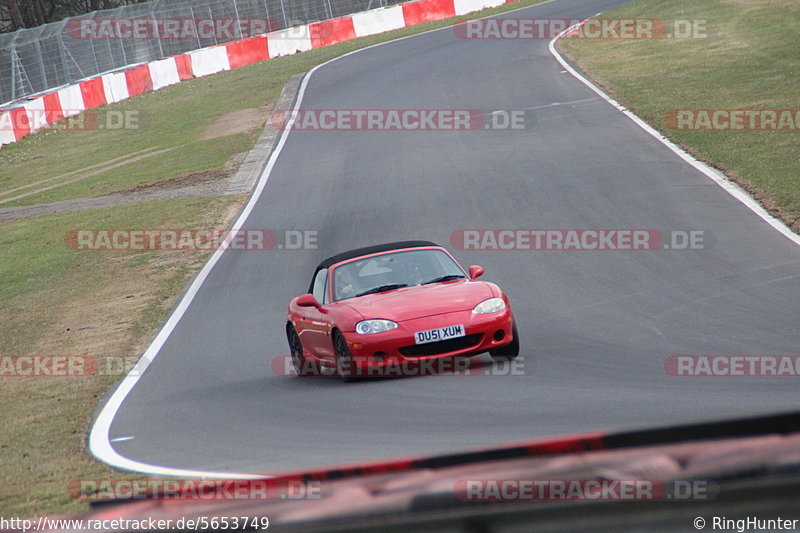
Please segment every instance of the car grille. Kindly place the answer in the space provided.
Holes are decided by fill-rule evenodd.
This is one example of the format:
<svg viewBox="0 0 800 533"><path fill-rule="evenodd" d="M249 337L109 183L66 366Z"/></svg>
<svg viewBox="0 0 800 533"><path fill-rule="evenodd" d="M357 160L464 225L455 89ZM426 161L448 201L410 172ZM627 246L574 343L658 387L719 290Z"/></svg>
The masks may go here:
<svg viewBox="0 0 800 533"><path fill-rule="evenodd" d="M412 345L403 347L399 349L400 353L404 356L411 357L420 357L432 355L437 355L449 352L465 349L478 343L482 335L478 334L473 334L458 338L418 345Z"/></svg>

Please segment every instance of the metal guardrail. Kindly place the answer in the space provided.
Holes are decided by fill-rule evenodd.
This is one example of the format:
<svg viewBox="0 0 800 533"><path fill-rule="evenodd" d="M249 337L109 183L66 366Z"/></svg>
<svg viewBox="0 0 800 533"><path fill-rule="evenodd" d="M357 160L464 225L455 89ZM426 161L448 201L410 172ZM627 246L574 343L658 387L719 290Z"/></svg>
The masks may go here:
<svg viewBox="0 0 800 533"><path fill-rule="evenodd" d="M396 4L403 0L156 0L151 2L98 11L29 29L22 29L12 33L0 34L0 102L9 102L99 74L139 63L161 59L201 48L308 23L331 19L366 10Z"/></svg>

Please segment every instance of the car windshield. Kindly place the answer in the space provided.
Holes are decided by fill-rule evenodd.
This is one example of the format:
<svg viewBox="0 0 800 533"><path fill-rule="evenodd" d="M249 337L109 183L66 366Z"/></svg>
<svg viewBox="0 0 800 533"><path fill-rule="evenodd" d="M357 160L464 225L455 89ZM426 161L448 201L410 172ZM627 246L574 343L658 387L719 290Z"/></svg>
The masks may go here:
<svg viewBox="0 0 800 533"><path fill-rule="evenodd" d="M466 278L465 273L449 255L441 250L427 249L402 251L356 260L338 266L333 272L334 300L341 300L406 287L454 280Z"/></svg>

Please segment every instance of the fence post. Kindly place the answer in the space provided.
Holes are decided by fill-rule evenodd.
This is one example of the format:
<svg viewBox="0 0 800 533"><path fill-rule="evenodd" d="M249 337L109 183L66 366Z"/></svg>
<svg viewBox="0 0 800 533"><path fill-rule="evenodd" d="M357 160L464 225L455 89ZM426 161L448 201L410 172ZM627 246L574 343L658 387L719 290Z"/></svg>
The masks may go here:
<svg viewBox="0 0 800 533"><path fill-rule="evenodd" d="M90 75L99 73L100 72L99 65L97 60L97 56L95 50L94 44L94 39L90 39L87 40L89 40L92 52L95 68L94 72Z"/></svg>
<svg viewBox="0 0 800 533"><path fill-rule="evenodd" d="M267 22L268 27L267 28L267 33L273 31L272 28L272 20L270 19L268 5L267 0L264 0L265 15L265 19Z"/></svg>
<svg viewBox="0 0 800 533"><path fill-rule="evenodd" d="M58 38L60 55L62 67L62 74L64 78L63 84L71 83L72 80L69 69L69 66L66 55L66 46L65 46L62 33L64 29L63 25L61 29L57 34Z"/></svg>
<svg viewBox="0 0 800 533"><path fill-rule="evenodd" d="M119 41L122 54L123 58L123 66L128 64L127 58L126 56L124 44L124 40L120 38ZM119 21L118 18L115 22L116 27L117 35L120 35Z"/></svg>
<svg viewBox="0 0 800 533"><path fill-rule="evenodd" d="M21 32L20 30L17 30L14 36L9 45L10 53L11 77L11 101L16 100L16 84L17 73L16 62L18 59L15 46L15 43Z"/></svg>
<svg viewBox="0 0 800 533"><path fill-rule="evenodd" d="M288 25L285 11L284 0L279 0L280 2L281 9L283 20L283 29L289 28L288 27Z"/></svg>
<svg viewBox="0 0 800 533"><path fill-rule="evenodd" d="M216 45L220 44L217 38L216 23L211 10L211 6L209 4L208 8L209 18L210 21L214 22L214 30L213 32L215 45Z"/></svg>
<svg viewBox="0 0 800 533"><path fill-rule="evenodd" d="M110 71L116 68L116 63L114 60L114 56L111 44L111 39L107 39L108 49L108 55L111 67Z"/></svg>
<svg viewBox="0 0 800 533"><path fill-rule="evenodd" d="M36 53L39 59L39 68L43 83L40 89L32 88L36 93L38 90L46 90L49 86L46 73L44 66L44 59L42 55L41 46L38 40L35 43Z"/></svg>
<svg viewBox="0 0 800 533"><path fill-rule="evenodd" d="M239 39L246 37L243 35L241 21L238 8L237 0L233 0L234 10L236 17L237 21L238 37Z"/></svg>
<svg viewBox="0 0 800 533"><path fill-rule="evenodd" d="M198 49L202 47L200 39L200 32L198 24L198 21L195 16L191 3L189 6L192 22L197 40L197 45Z"/></svg>
<svg viewBox="0 0 800 533"><path fill-rule="evenodd" d="M158 45L159 56L158 59L162 59L164 56L161 40L160 32L158 26L158 20L156 17L156 9L160 4L162 0L157 0L152 4L151 11L151 18L153 25L155 29L155 37L157 41Z"/></svg>
<svg viewBox="0 0 800 533"><path fill-rule="evenodd" d="M16 60L17 56L15 48L12 48L10 57L11 61L11 101L16 100L16 80L17 76L16 71Z"/></svg>

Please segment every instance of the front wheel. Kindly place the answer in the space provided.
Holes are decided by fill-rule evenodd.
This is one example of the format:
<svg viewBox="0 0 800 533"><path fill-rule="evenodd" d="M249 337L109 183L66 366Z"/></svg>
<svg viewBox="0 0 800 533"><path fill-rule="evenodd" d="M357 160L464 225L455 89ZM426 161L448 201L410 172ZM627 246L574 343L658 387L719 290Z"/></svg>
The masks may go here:
<svg viewBox="0 0 800 533"><path fill-rule="evenodd" d="M309 362L303 354L303 349L301 341L295 327L291 324L287 324L286 332L292 361L296 372L299 377L305 376L310 374L311 369L309 366Z"/></svg>
<svg viewBox="0 0 800 533"><path fill-rule="evenodd" d="M346 382L354 380L357 372L355 366L355 361L350 351L345 338L341 332L334 330L332 337L336 359L337 369L337 374Z"/></svg>
<svg viewBox="0 0 800 533"><path fill-rule="evenodd" d="M494 360L511 360L517 357L520 351L520 343L517 328L515 323L512 329L513 339L509 344L500 347L489 351L490 354Z"/></svg>

